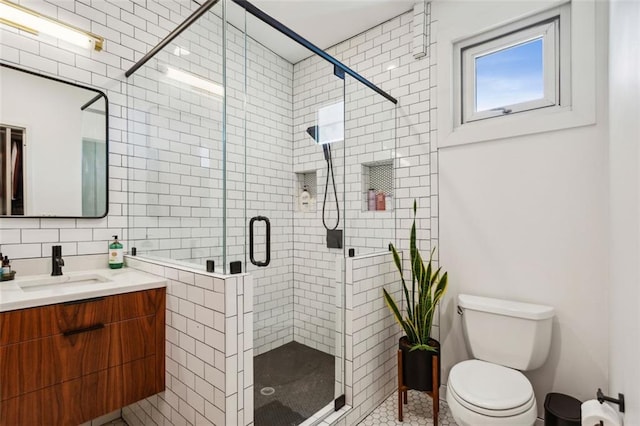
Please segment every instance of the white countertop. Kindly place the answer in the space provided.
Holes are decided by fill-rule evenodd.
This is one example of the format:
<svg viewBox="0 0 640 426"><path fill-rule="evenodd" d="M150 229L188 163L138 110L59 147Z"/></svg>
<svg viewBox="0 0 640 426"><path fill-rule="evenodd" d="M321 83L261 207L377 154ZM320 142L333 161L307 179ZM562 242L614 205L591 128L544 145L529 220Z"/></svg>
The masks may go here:
<svg viewBox="0 0 640 426"><path fill-rule="evenodd" d="M0 312L34 307L90 298L100 297L157 288L166 287L166 279L161 277L125 267L121 269L99 269L83 271L65 272L62 276L54 277L47 275L31 275L17 278L11 281L0 281Z"/></svg>

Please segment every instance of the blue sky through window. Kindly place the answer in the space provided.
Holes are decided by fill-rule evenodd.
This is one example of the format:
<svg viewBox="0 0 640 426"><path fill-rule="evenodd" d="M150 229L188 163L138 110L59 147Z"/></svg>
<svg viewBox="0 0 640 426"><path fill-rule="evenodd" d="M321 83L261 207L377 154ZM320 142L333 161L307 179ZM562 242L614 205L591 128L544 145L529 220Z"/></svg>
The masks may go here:
<svg viewBox="0 0 640 426"><path fill-rule="evenodd" d="M476 71L476 111L484 111L505 106L543 98L544 92L543 65L543 40L539 38L518 45L482 56L475 59Z"/></svg>

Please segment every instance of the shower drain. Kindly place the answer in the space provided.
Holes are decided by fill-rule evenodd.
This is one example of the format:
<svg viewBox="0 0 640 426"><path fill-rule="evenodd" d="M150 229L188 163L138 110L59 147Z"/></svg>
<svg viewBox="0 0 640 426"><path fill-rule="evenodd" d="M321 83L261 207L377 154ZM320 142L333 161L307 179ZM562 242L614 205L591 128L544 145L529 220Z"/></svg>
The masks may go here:
<svg viewBox="0 0 640 426"><path fill-rule="evenodd" d="M260 393L265 396L270 396L274 394L275 393L275 389L271 387L265 387L260 390Z"/></svg>

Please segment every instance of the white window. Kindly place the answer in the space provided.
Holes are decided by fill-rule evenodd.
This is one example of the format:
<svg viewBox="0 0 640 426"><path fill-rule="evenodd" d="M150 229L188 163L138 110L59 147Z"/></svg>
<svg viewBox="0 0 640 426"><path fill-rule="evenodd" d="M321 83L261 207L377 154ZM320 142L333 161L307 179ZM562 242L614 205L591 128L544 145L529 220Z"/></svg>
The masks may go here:
<svg viewBox="0 0 640 426"><path fill-rule="evenodd" d="M551 10L460 42L453 47L456 60L455 71L458 76L456 90L456 125L550 107L560 107L564 101L563 95L568 93L568 63L563 64L562 56L569 58L569 52L560 51L568 48L568 6ZM563 36L567 39L563 43Z"/></svg>
<svg viewBox="0 0 640 426"><path fill-rule="evenodd" d="M334 104L319 108L317 112L318 133L317 138L317 143L322 144L340 142L344 140L344 104L342 101Z"/></svg>

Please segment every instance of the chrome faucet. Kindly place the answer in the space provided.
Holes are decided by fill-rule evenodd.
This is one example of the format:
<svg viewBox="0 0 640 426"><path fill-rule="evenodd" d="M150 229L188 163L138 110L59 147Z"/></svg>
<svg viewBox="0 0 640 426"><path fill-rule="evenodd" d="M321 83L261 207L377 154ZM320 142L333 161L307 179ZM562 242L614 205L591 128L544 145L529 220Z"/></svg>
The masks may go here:
<svg viewBox="0 0 640 426"><path fill-rule="evenodd" d="M63 275L62 270L62 266L64 266L64 261L62 257L62 246L58 245L54 245L56 246L52 246L52 269L51 276L58 276Z"/></svg>

